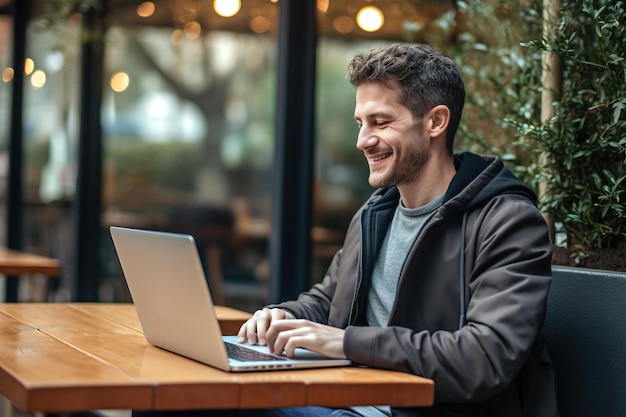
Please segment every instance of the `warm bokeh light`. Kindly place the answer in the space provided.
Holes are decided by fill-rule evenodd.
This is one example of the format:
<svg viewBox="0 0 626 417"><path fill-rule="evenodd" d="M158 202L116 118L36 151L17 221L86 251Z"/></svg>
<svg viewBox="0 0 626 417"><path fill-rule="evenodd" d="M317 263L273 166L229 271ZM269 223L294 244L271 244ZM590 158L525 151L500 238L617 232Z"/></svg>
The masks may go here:
<svg viewBox="0 0 626 417"><path fill-rule="evenodd" d="M151 1L147 1L142 3L137 7L137 14L141 17L145 18L149 17L153 15L156 9L155 4Z"/></svg>
<svg viewBox="0 0 626 417"><path fill-rule="evenodd" d="M339 16L332 20L332 27L339 33L344 34L351 33L354 29L354 23L352 19L346 16Z"/></svg>
<svg viewBox="0 0 626 417"><path fill-rule="evenodd" d="M197 39L200 35L202 31L202 29L200 23L196 21L192 21L187 23L184 25L184 32L185 36L189 39Z"/></svg>
<svg viewBox="0 0 626 417"><path fill-rule="evenodd" d="M37 70L32 73L30 80L32 86L36 88L42 88L46 83L46 75L44 71L40 70Z"/></svg>
<svg viewBox="0 0 626 417"><path fill-rule="evenodd" d="M330 0L317 0L317 9L322 13L326 14L328 10L329 6Z"/></svg>
<svg viewBox="0 0 626 417"><path fill-rule="evenodd" d="M128 74L124 72L116 72L110 79L110 86L113 91L118 92L123 92L128 88L130 81Z"/></svg>
<svg viewBox="0 0 626 417"><path fill-rule="evenodd" d="M356 20L359 27L365 31L370 32L374 32L378 30L383 26L384 22L384 17L382 12L379 8L372 6L366 6L361 9L357 14Z"/></svg>
<svg viewBox="0 0 626 417"><path fill-rule="evenodd" d="M223 17L231 17L237 14L241 7L241 0L214 0L214 9L217 14Z"/></svg>
<svg viewBox="0 0 626 417"><path fill-rule="evenodd" d="M181 29L174 29L172 32L172 36L169 37L174 45L178 45L185 39L185 35Z"/></svg>
<svg viewBox="0 0 626 417"><path fill-rule="evenodd" d="M261 33L265 33L269 31L271 26L271 22L270 19L264 16L254 16L250 21L250 27L253 32L261 34Z"/></svg>
<svg viewBox="0 0 626 417"><path fill-rule="evenodd" d="M2 78L3 82L9 82L13 80L14 76L14 70L12 67L9 67L5 68L2 74Z"/></svg>
<svg viewBox="0 0 626 417"><path fill-rule="evenodd" d="M24 64L24 71L25 75L29 75L32 73L33 73L35 65L33 60L30 58L26 58Z"/></svg>

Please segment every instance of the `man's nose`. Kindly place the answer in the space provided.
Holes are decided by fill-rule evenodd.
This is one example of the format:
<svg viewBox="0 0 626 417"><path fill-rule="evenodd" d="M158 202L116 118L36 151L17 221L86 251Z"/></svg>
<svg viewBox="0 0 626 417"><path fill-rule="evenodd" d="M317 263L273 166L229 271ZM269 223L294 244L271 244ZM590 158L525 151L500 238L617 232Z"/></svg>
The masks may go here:
<svg viewBox="0 0 626 417"><path fill-rule="evenodd" d="M357 149L364 150L370 147L374 146L378 143L378 139L376 135L369 129L363 126L359 131L357 142Z"/></svg>

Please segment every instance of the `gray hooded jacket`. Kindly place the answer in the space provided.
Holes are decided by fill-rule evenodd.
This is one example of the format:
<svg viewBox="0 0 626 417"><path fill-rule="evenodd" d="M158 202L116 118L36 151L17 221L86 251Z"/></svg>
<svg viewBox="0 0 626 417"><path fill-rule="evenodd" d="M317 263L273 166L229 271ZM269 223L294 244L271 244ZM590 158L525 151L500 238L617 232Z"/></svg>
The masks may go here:
<svg viewBox="0 0 626 417"><path fill-rule="evenodd" d="M400 276L395 301L387 327L368 327L365 318L365 304L373 266L399 200L397 187L378 189L355 215L348 228L343 247L335 256L323 280L295 300L275 305L291 312L294 316L346 329L344 347L345 355L356 363L373 367L402 371L430 378L435 381L435 403L433 407L393 410L394 415L419 416L491 416L516 417L525 415L522 409L529 399L522 398L518 375L525 363L539 360L531 352L540 339L551 275L551 246L545 221L535 204L536 196L509 171L500 159L465 153L454 156L457 172L446 193L444 202L425 225L410 251Z"/></svg>

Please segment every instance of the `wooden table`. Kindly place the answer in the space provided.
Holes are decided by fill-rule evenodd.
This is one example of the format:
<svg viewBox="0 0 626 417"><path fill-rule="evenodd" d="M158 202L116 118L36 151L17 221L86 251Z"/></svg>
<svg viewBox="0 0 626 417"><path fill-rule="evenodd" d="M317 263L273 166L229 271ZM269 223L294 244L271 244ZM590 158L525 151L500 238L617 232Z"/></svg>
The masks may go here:
<svg viewBox="0 0 626 417"><path fill-rule="evenodd" d="M66 304L7 303L0 305L0 394L5 396L24 412L73 412L104 409L149 409L264 408L307 405L340 406L389 404L404 407L432 405L435 386L431 380L403 373L359 367L241 373L227 373L150 345L145 341L133 304L70 303ZM250 314L224 307L218 307L217 311L224 334L233 334Z"/></svg>
<svg viewBox="0 0 626 417"><path fill-rule="evenodd" d="M9 276L37 274L42 274L51 277L55 277L59 276L61 268L60 262L55 259L10 249L0 246L0 273Z"/></svg>
<svg viewBox="0 0 626 417"><path fill-rule="evenodd" d="M6 276L9 280L6 288L5 301L18 301L18 278L31 278L38 274L50 278L55 279L60 276L61 268L61 263L56 259L7 248L0 245L0 273ZM44 300L48 297L49 283L47 279L44 287L40 287L38 291L31 289L31 293L38 293L38 297L31 294L29 300L35 299Z"/></svg>

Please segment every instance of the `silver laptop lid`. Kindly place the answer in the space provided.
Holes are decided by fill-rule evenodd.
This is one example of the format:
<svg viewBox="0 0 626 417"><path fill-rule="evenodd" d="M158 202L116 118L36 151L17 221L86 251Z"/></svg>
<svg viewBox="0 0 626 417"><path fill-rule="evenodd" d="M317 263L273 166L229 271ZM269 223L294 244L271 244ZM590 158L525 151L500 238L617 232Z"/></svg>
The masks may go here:
<svg viewBox="0 0 626 417"><path fill-rule="evenodd" d="M124 228L113 226L110 230L121 266L141 323L147 341L154 345L203 362L221 369L228 370L228 359L222 340L222 336L209 291L204 272L193 237L186 235Z"/></svg>
<svg viewBox="0 0 626 417"><path fill-rule="evenodd" d="M296 349L296 357L278 361L240 361L229 359L223 341L236 341L235 336L223 336L217 319L203 268L194 239L191 235L125 228L113 226L110 231L121 265L147 341L154 345L224 370L239 372L284 369L343 366L352 364L348 359L332 359L311 351ZM269 353L268 346L246 346L251 349Z"/></svg>

